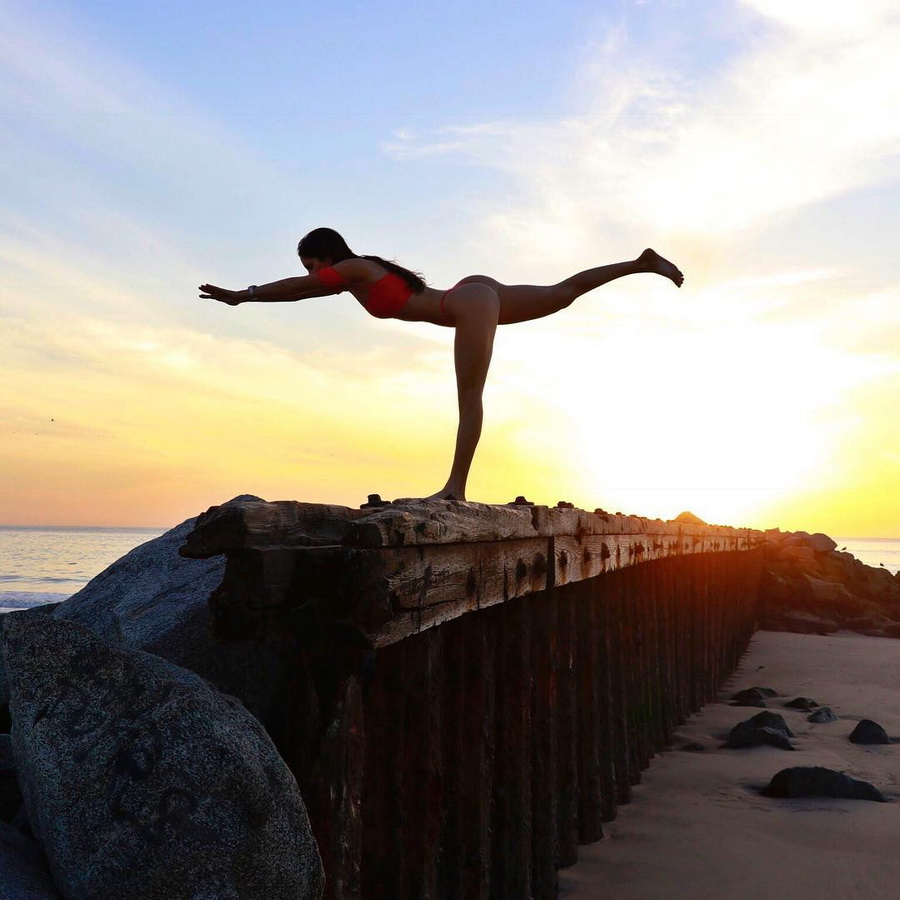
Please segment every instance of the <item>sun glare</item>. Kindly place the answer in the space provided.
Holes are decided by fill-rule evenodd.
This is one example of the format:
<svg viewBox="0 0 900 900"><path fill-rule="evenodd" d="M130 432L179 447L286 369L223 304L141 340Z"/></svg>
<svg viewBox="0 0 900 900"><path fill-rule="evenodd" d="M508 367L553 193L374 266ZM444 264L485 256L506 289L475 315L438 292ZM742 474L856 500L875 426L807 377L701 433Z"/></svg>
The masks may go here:
<svg viewBox="0 0 900 900"><path fill-rule="evenodd" d="M552 447L534 449L532 437L520 432L518 443L541 455L556 454L556 471L572 470L568 486L581 505L669 518L688 508L709 521L739 525L776 525L772 518L786 496L828 489L834 457L858 423L839 411L841 397L872 374L863 362L828 345L808 327L766 307L762 315L712 289L678 302L642 299L633 317L624 305L620 315L602 316L595 310L567 320L560 327L516 336L518 359L506 358L499 365L506 373L503 391L515 391L526 383L533 408L553 411L555 429L567 435ZM524 358L557 360L547 373L526 372Z"/></svg>

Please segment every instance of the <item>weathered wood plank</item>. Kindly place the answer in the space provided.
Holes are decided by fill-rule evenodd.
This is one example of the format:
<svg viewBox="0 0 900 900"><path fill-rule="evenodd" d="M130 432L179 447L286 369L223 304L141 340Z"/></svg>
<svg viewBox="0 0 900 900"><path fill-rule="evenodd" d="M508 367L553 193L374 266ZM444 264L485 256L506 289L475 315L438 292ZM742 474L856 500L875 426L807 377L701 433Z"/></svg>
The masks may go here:
<svg viewBox="0 0 900 900"><path fill-rule="evenodd" d="M439 501L394 505L373 512L319 504L241 500L215 507L203 515L179 552L192 558L227 553L226 577L210 599L216 634L223 639L268 638L293 634L298 609L306 628L311 614L350 622L378 648L478 609L551 587L565 585L658 559L749 548L765 539L763 534L749 530L663 522L628 516L599 516L581 510L540 507L509 507Z"/></svg>
<svg viewBox="0 0 900 900"><path fill-rule="evenodd" d="M577 606L571 591L559 591L558 611L559 663L557 689L558 771L557 779L558 789L558 829L559 867L574 865L578 856L578 803L579 791L577 769L577 669L576 658L577 636L580 623Z"/></svg>
<svg viewBox="0 0 900 900"><path fill-rule="evenodd" d="M371 513L353 523L344 539L345 545L371 549L392 547L515 540L540 536L533 524L532 506L505 506L453 501L412 501L408 503L395 503Z"/></svg>
<svg viewBox="0 0 900 900"><path fill-rule="evenodd" d="M366 887L366 900L394 900L403 896L406 874L403 810L405 785L400 761L404 755L406 702L405 681L407 676L414 678L416 673L404 671L405 655L400 647L391 647L379 654L374 678L364 704L368 735L364 767L363 812L362 882Z"/></svg>
<svg viewBox="0 0 900 900"><path fill-rule="evenodd" d="M443 680L440 701L442 724L443 795L444 807L439 846L437 881L437 895L441 897L463 897L463 876L465 833L462 817L465 804L474 801L463 794L465 739L463 724L466 714L466 698L464 683L465 624L470 620L461 618L447 624L444 628Z"/></svg>
<svg viewBox="0 0 900 900"><path fill-rule="evenodd" d="M628 672L629 660L625 643L626 635L623 619L625 605L622 596L622 579L620 573L613 573L609 578L604 579L603 596L605 614L604 619L610 647L610 678L611 682L614 743L612 752L616 787L616 805L624 805L631 800L631 775L629 761Z"/></svg>
<svg viewBox="0 0 900 900"><path fill-rule="evenodd" d="M281 501L269 503L258 499L235 500L206 510L198 519L182 550L184 556L204 557L234 550L272 546L296 548L334 544L371 549L463 543L490 542L569 535L581 538L588 535L656 535L661 541L691 541L695 536L711 542L709 550L740 549L749 536L761 533L724 526L706 526L625 516L601 516L580 509L501 505L436 500L400 502L372 511L334 505Z"/></svg>
<svg viewBox="0 0 900 900"><path fill-rule="evenodd" d="M439 701L443 687L443 629L438 629L406 642L404 646L404 667L407 673L417 673L405 679L406 713L403 723L404 734L403 755L398 761L403 774L403 836L407 873L403 893L398 899L418 900L435 896L438 869L439 844L438 838L442 830L445 802L454 802L444 798L442 773L441 708Z"/></svg>
<svg viewBox="0 0 900 900"><path fill-rule="evenodd" d="M343 506L287 501L268 502L256 499L252 500L238 500L212 507L198 517L194 529L187 537L180 555L192 558L205 558L236 550L278 546L296 548L300 547L339 544L347 535L354 520L367 515L367 511L351 509Z"/></svg>
<svg viewBox="0 0 900 900"><path fill-rule="evenodd" d="M497 696L495 710L496 736L496 764L493 781L491 896L500 900L532 900L532 754L531 750L532 728L531 616L530 605L520 599L506 606L503 627L498 636L498 655L496 677Z"/></svg>
<svg viewBox="0 0 900 900"><path fill-rule="evenodd" d="M617 647L613 647L608 620L608 601L602 579L596 579L589 584L592 626L597 631L597 656L595 678L598 703L598 721L600 797L601 821L610 821L615 818L618 800L615 762L616 734L614 717L615 711L612 682L612 669Z"/></svg>
<svg viewBox="0 0 900 900"><path fill-rule="evenodd" d="M462 835L460 854L462 865L462 891L459 896L468 900L487 900L491 896L492 828L494 783L497 765L506 766L505 758L497 762L495 726L499 693L497 672L499 635L503 628L501 607L495 607L464 620L463 688L465 703L462 725L463 765L462 792L460 796Z"/></svg>
<svg viewBox="0 0 900 900"><path fill-rule="evenodd" d="M532 695L532 720L534 724L532 743L532 890L535 900L555 900L558 885L556 873L559 859L558 808L559 801L558 764L559 742L558 697L559 669L558 594L551 590L540 603L532 603L531 664L534 685Z"/></svg>
<svg viewBox="0 0 900 900"><path fill-rule="evenodd" d="M601 712L601 699L598 693L598 659L600 651L600 636L596 605L593 601L591 583L569 589L577 598L579 626L577 637L577 662L578 684L577 704L578 730L577 736L579 793L578 822L579 839L581 843L593 843L602 837L602 802L600 773L602 746L599 723Z"/></svg>
<svg viewBox="0 0 900 900"><path fill-rule="evenodd" d="M361 815L365 748L365 734L361 690L358 680L352 676L345 682L333 719L326 730L320 745L320 753L311 773L304 794L325 870L331 875L326 881L326 900L353 900L361 895L362 825Z"/></svg>

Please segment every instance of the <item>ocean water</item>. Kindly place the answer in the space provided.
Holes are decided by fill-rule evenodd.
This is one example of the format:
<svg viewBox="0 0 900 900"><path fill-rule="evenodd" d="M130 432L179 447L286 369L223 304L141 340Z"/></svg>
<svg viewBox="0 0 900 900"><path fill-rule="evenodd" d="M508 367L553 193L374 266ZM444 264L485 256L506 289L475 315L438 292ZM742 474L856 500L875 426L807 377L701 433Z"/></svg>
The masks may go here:
<svg viewBox="0 0 900 900"><path fill-rule="evenodd" d="M28 527L0 526L0 611L64 600L82 588L91 579L135 547L164 533L164 529L136 528ZM895 574L900 568L900 539L856 538L835 538L839 549L845 548L864 563L877 567L881 564Z"/></svg>
<svg viewBox="0 0 900 900"><path fill-rule="evenodd" d="M0 526L0 610L29 607L50 602L62 601L78 591L95 576L135 547L164 533L164 529L138 528L38 527Z"/></svg>
<svg viewBox="0 0 900 900"><path fill-rule="evenodd" d="M845 538L832 536L832 539L836 541L838 550L845 550L867 565L875 567L883 566L893 573L897 573L900 568L900 539L862 538Z"/></svg>

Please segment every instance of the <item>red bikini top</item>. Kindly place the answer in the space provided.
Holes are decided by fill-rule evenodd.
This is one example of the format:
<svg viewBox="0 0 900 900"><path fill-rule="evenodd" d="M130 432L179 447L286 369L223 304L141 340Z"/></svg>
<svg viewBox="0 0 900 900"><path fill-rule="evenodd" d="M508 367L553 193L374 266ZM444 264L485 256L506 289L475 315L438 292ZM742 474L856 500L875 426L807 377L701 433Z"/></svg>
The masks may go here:
<svg viewBox="0 0 900 900"><path fill-rule="evenodd" d="M372 315L379 318L395 318L414 292L404 280L393 272L389 272L380 279L367 285L368 298L362 305ZM350 282L333 267L324 267L314 272L323 285L330 288L337 287L345 288Z"/></svg>

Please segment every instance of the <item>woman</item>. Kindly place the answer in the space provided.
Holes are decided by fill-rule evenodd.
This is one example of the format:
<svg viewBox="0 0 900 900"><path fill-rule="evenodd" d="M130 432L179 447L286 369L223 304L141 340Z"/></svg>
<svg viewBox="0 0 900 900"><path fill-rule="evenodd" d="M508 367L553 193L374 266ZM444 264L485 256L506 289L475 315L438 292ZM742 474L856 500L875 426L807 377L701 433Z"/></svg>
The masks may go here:
<svg viewBox="0 0 900 900"><path fill-rule="evenodd" d="M591 268L552 286L505 285L487 276L475 275L464 278L456 286L445 291L428 287L419 275L377 256L357 256L335 230L317 227L298 243L298 254L309 275L282 280L234 292L208 284L200 286L201 296L232 305L250 301L267 302L292 301L349 291L373 316L425 322L455 328L454 354L458 394L459 420L454 459L445 487L426 499L465 500L467 478L482 428L482 396L497 326L541 318L567 307L580 295L622 276L639 273L654 273L668 278L680 287L684 277L677 267L648 248L636 260Z"/></svg>

